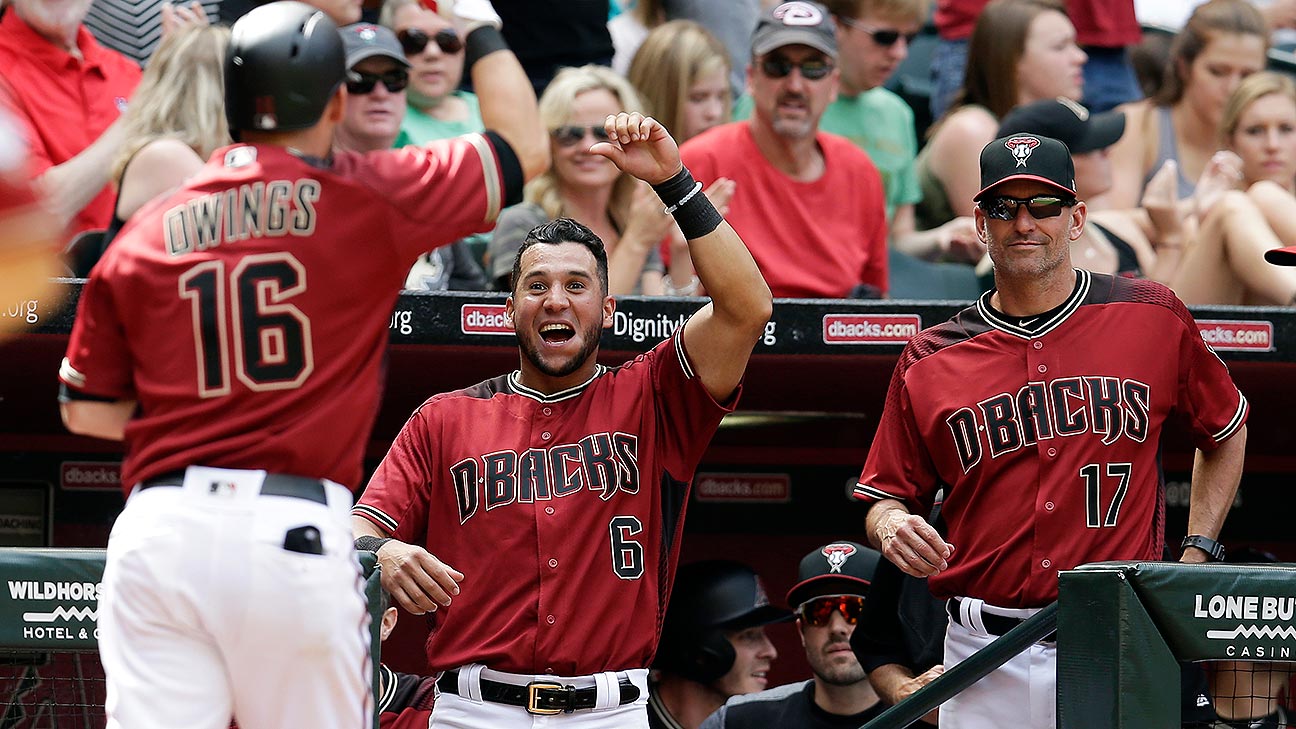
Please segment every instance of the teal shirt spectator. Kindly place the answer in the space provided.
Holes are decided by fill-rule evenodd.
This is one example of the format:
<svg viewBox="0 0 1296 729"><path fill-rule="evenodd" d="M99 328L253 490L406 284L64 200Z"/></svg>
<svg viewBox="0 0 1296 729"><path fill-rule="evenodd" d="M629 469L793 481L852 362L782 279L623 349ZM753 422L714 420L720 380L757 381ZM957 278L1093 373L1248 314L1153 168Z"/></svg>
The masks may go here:
<svg viewBox="0 0 1296 729"><path fill-rule="evenodd" d="M882 176L888 222L893 216L897 206L917 203L922 197L915 169L917 142L912 111L902 98L881 86L852 97L842 95L826 108L819 124L821 130L845 137L868 154ZM752 103L750 96L745 95L735 100L733 114L735 120L748 119L751 113Z"/></svg>
<svg viewBox="0 0 1296 729"><path fill-rule="evenodd" d="M407 103L406 115L402 122L400 132L393 146L397 148L412 144L423 144L430 141L455 137L464 134L484 131L477 97L472 93L461 90L457 90L450 95L461 99L468 105L469 113L466 119L459 121L443 121L430 116L418 109L411 103Z"/></svg>

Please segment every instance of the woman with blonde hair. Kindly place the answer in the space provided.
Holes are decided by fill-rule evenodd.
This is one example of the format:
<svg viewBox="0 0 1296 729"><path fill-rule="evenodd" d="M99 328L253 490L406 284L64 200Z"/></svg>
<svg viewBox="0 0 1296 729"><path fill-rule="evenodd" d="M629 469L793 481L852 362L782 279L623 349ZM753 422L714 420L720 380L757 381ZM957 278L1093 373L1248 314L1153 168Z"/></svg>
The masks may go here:
<svg viewBox="0 0 1296 729"><path fill-rule="evenodd" d="M701 25L689 20L674 20L659 26L649 33L631 62L627 76L632 85L641 93L650 113L667 128L680 144L708 129L729 120L733 97L729 86L730 60L724 45Z"/></svg>
<svg viewBox="0 0 1296 729"><path fill-rule="evenodd" d="M607 139L603 124L607 116L622 111L643 111L639 95L625 79L606 67L590 65L563 69L554 77L539 100L539 116L550 132L552 167L525 186L525 203L505 210L500 216L488 249L488 264L499 289L508 291L514 256L530 230L549 220L569 216L587 226L605 242L609 261L609 291L610 295L637 294L655 295L663 293L663 266L657 248L673 224L650 188L629 175L620 172L607 158L588 152L591 145Z"/></svg>
<svg viewBox="0 0 1296 729"><path fill-rule="evenodd" d="M1197 7L1171 45L1170 58L1156 97L1120 106L1127 116L1126 133L1112 149L1114 184L1111 192L1094 206L1118 209L1137 207L1143 191L1166 162L1171 160L1178 198L1192 196L1196 181L1207 171L1211 158L1218 149L1222 110L1228 98L1246 76L1266 68L1269 31L1263 16L1249 0L1213 0Z"/></svg>
<svg viewBox="0 0 1296 729"><path fill-rule="evenodd" d="M918 230L933 229L957 217L973 215L973 198L978 189L980 149L995 138L1000 121L1013 107L1057 96L1079 101L1083 94L1083 66L1087 57L1076 43L1076 33L1060 0L992 0L981 13L970 38L964 85L949 109L932 128L928 142L916 159L918 179L924 196L915 209Z"/></svg>
<svg viewBox="0 0 1296 729"><path fill-rule="evenodd" d="M224 110L224 57L230 29L221 26L192 25L168 34L158 46L123 118L125 142L113 166L113 177L119 181L113 220L105 234L104 247L108 244L133 213L150 200L174 189L204 165L213 151L231 142Z"/></svg>

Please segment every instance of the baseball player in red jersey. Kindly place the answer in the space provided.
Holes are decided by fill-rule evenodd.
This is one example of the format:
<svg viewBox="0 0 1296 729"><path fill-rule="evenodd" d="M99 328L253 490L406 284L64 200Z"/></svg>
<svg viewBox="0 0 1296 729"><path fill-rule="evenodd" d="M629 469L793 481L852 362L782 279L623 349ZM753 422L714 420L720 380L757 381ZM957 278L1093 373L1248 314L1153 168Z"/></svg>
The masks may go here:
<svg viewBox="0 0 1296 729"><path fill-rule="evenodd" d="M1199 562L1219 555L1215 541L1241 475L1248 407L1222 362L1202 340L1190 314L1170 290L1153 282L1094 274L1073 268L1068 245L1084 232L1085 204L1076 200L1072 160L1065 145L1051 138L1021 134L994 140L981 153L982 190L977 194L976 225L994 261L996 288L948 322L922 332L908 343L895 370L880 425L854 494L872 504L867 516L868 538L893 562L910 575L927 577L934 596L949 599L945 655L946 670L1057 598L1057 571L1094 561L1162 558L1164 502L1159 453L1163 424L1172 417L1185 424L1197 448L1184 562ZM1045 638L940 708L941 728L1053 727L1055 711L1055 643ZM928 513L942 484L948 542L918 515Z"/></svg>
<svg viewBox="0 0 1296 729"><path fill-rule="evenodd" d="M58 258L57 238L61 231L41 205L27 175L28 153L17 124L0 111L0 292L3 296L2 306L18 307L20 314L25 313L29 305L49 294L53 288L49 279L63 274ZM0 339L32 323L23 315L0 316Z"/></svg>
<svg viewBox="0 0 1296 729"><path fill-rule="evenodd" d="M568 727L646 727L646 669L653 657L676 564L690 480L721 418L734 407L747 359L771 312L771 294L741 239L717 212L681 163L675 143L658 122L623 112L605 122L611 140L591 147L624 171L653 184L687 238L698 275L713 298L671 337L623 366L608 368L597 363L600 332L612 323L616 301L607 295L607 258L599 238L577 222L562 218L533 229L517 254L506 312L520 341L520 369L469 388L431 397L408 420L353 510L358 547L377 551L385 587L402 606L416 613L435 611L426 651L439 686L431 727L531 727L540 713Z"/></svg>
<svg viewBox="0 0 1296 729"><path fill-rule="evenodd" d="M471 29L466 40L489 132L404 150L364 155L331 152L332 136L346 102L344 51L336 26L323 13L300 2L277 2L254 9L233 27L226 62L227 117L241 143L220 150L179 191L137 212L96 268L82 295L61 376L64 422L75 432L127 441L122 476L129 499L110 536L99 611L100 649L107 676L107 727L225 729L232 714L243 729L366 726L371 715L368 621L349 525L350 489L360 481L363 446L377 410L388 317L409 266L429 241L446 243L489 226L497 213L548 160L528 79L492 24Z"/></svg>

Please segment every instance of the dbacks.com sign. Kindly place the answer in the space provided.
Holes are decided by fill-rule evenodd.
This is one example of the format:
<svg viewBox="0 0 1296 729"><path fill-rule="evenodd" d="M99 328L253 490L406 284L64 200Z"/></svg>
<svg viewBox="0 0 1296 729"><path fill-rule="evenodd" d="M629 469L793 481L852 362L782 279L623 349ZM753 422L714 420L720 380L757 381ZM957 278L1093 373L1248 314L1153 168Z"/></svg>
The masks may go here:
<svg viewBox="0 0 1296 729"><path fill-rule="evenodd" d="M464 304L461 308L461 330L463 334L514 335L514 330L508 322L503 304Z"/></svg>

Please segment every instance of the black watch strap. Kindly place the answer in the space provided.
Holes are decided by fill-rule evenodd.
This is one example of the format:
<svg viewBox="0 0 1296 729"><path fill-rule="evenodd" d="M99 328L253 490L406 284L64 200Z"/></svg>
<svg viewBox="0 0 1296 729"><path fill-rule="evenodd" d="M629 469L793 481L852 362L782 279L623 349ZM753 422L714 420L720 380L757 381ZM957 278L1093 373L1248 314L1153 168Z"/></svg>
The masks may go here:
<svg viewBox="0 0 1296 729"><path fill-rule="evenodd" d="M1223 545L1213 539L1200 535L1190 535L1185 537L1181 544L1181 549L1185 549L1190 547L1194 547L1203 551L1208 555L1211 561L1219 562L1224 560L1225 556L1225 551Z"/></svg>

